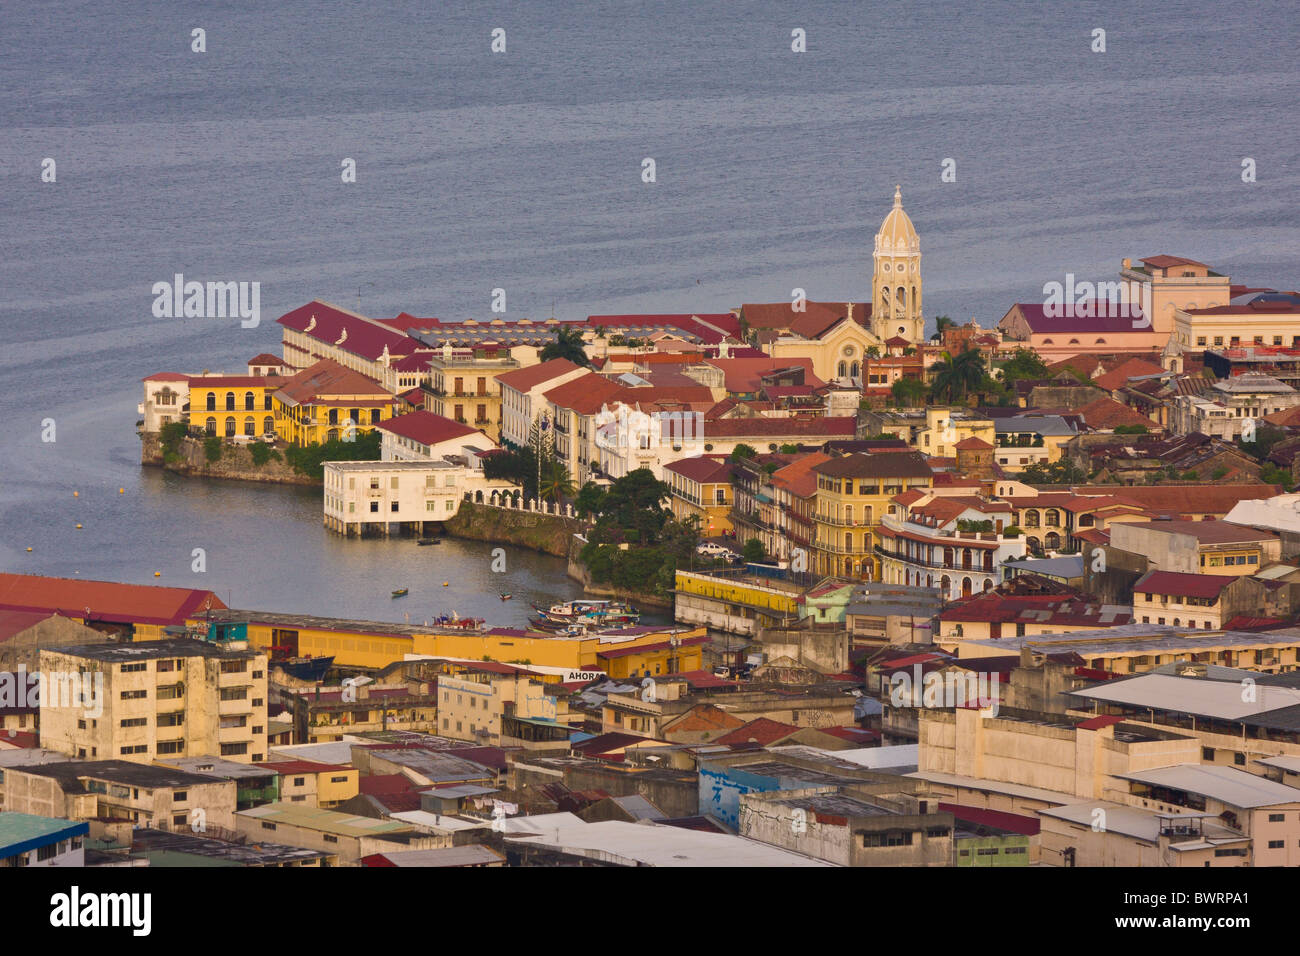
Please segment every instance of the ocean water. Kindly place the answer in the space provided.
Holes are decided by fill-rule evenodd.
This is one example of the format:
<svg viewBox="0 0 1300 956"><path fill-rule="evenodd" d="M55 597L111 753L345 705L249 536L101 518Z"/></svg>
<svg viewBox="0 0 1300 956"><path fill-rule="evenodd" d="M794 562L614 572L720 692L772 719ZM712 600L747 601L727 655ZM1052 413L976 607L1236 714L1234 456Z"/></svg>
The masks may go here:
<svg viewBox="0 0 1300 956"><path fill-rule="evenodd" d="M318 492L189 481L141 469L134 426L142 376L159 371L236 370L255 353L280 350L276 317L316 296L382 318L402 312L452 319L487 316L493 288L506 289L509 318L626 312L722 311L748 301L869 296L872 239L898 185L922 239L925 313L994 324L1014 301L1037 301L1046 281L1114 279L1122 257L1186 254L1251 285L1300 286L1297 22L1292 3L961 3L668 3L507 4L282 2L257 11L247 3L0 3L0 480L0 569L211 587L240 606L403 619L452 609L502 622L523 620L519 597L573 594L558 561L513 551L506 576L489 574L485 549L464 542L417 550L411 543L339 541L321 528ZM260 282L261 325L247 330L231 319L154 319L151 286L180 272L190 279ZM194 547L206 549L208 571L190 571ZM807 53L791 52L793 29L806 30ZM506 53L490 52L493 29L505 29ZM357 182L341 182L343 159L356 160ZM57 182L41 182L43 159L55 159ZM641 182L644 158L655 159L656 183ZM193 29L205 30L206 53L191 52ZM1106 30L1106 53L1091 52L1096 28ZM411 585L410 609L387 594ZM1241 181L1245 158L1254 161L1257 182ZM940 181L946 159L955 161L956 182ZM47 418L57 440L41 441Z"/></svg>

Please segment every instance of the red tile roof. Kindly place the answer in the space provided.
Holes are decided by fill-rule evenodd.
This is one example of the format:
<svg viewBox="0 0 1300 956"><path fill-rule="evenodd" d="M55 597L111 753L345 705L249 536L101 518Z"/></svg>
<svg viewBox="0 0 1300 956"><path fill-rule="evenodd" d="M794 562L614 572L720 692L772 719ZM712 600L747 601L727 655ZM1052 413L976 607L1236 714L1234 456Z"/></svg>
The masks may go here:
<svg viewBox="0 0 1300 956"><path fill-rule="evenodd" d="M410 439L424 445L431 446L470 435L481 434L478 430L449 418L421 409L381 422L376 426L379 430Z"/></svg>
<svg viewBox="0 0 1300 956"><path fill-rule="evenodd" d="M596 373L590 372L586 374L545 392L544 397L558 408L571 410L584 415L591 415L599 412L602 406L624 398L625 394L634 390Z"/></svg>
<svg viewBox="0 0 1300 956"><path fill-rule="evenodd" d="M755 742L761 746L769 746L799 731L801 727L764 718L757 718L712 741L712 743L726 746L743 745Z"/></svg>
<svg viewBox="0 0 1300 956"><path fill-rule="evenodd" d="M1134 593L1144 593L1213 599L1217 600L1223 590L1238 578L1234 576L1162 571L1150 571L1133 584Z"/></svg>
<svg viewBox="0 0 1300 956"><path fill-rule="evenodd" d="M1162 428L1157 423L1129 407L1109 397L1101 397L1074 410L1074 414L1080 415L1089 428L1097 430L1110 430L1120 426L1139 425L1146 427L1153 432Z"/></svg>
<svg viewBox="0 0 1300 956"><path fill-rule="evenodd" d="M192 377L185 374L170 372L163 372L144 377L141 382L160 381L187 381Z"/></svg>
<svg viewBox="0 0 1300 956"><path fill-rule="evenodd" d="M539 364L513 370L496 376L495 381L522 393L526 393L539 385L572 371L581 370L582 366L562 358L556 358Z"/></svg>
<svg viewBox="0 0 1300 956"><path fill-rule="evenodd" d="M1108 391L1112 391L1122 386L1131 378L1161 374L1167 371L1161 366L1148 360L1139 358L1131 358L1093 380L1098 386Z"/></svg>
<svg viewBox="0 0 1300 956"><path fill-rule="evenodd" d="M1191 265L1200 266L1208 269L1205 263L1178 256L1172 256L1165 254L1155 256L1141 259L1140 261L1146 265L1158 268L1167 268L1180 265Z"/></svg>
<svg viewBox="0 0 1300 956"><path fill-rule="evenodd" d="M283 365L283 359L270 353L261 353L248 360L245 364L250 366Z"/></svg>
<svg viewBox="0 0 1300 956"><path fill-rule="evenodd" d="M952 813L955 820L978 826L986 826L1028 836L1038 835L1040 831L1040 820L1030 816L963 805L941 802L938 807L939 811Z"/></svg>
<svg viewBox="0 0 1300 956"><path fill-rule="evenodd" d="M1150 335L1150 327L1134 326L1134 317L1127 315L1088 315L1088 310L1108 311L1112 304L1087 302L1075 307L1071 315L1055 316L1046 314L1046 307L1041 303L1017 303L1011 308L1018 309L1032 332L1041 335L1095 334L1117 336L1116 344L1123 344L1123 335L1136 333ZM1064 339L1053 344L1068 345ZM1096 343L1078 343L1082 345L1092 345Z"/></svg>
<svg viewBox="0 0 1300 956"><path fill-rule="evenodd" d="M359 776L359 793L368 795L404 792L414 789L414 784L405 774L371 774Z"/></svg>
<svg viewBox="0 0 1300 956"><path fill-rule="evenodd" d="M700 457L683 459L664 465L664 470L672 472L690 480L703 484L710 483L727 483L735 466L724 457L708 456Z"/></svg>
<svg viewBox="0 0 1300 956"><path fill-rule="evenodd" d="M761 385L761 378L774 372L796 367L804 368L804 384L820 387L826 384L814 375L812 358L777 358L766 357L762 358L744 358L710 359L706 363L722 370L724 374L724 387L728 393L756 393Z"/></svg>
<svg viewBox="0 0 1300 956"><path fill-rule="evenodd" d="M375 380L348 368L330 359L323 359L290 378L277 393L277 397L288 404L309 405L336 397L350 398L363 396L371 399L390 400L394 397Z"/></svg>
<svg viewBox="0 0 1300 956"><path fill-rule="evenodd" d="M334 345L371 360L379 359L386 347L393 358L430 348L378 320L370 319L318 300L313 301L282 316L277 323L328 344Z"/></svg>
<svg viewBox="0 0 1300 956"><path fill-rule="evenodd" d="M990 450L994 448L993 445L975 436L971 436L958 442L954 447L958 450Z"/></svg>
<svg viewBox="0 0 1300 956"><path fill-rule="evenodd" d="M86 616L88 607L91 619L115 622L171 625L184 623L186 618L209 608L223 609L227 606L212 592L204 590L37 576L33 575L0 573L0 610L57 612L79 620Z"/></svg>
<svg viewBox="0 0 1300 956"><path fill-rule="evenodd" d="M279 375L210 376L191 376L187 378L191 389L200 388L233 388L266 387L278 388L285 384L287 380Z"/></svg>

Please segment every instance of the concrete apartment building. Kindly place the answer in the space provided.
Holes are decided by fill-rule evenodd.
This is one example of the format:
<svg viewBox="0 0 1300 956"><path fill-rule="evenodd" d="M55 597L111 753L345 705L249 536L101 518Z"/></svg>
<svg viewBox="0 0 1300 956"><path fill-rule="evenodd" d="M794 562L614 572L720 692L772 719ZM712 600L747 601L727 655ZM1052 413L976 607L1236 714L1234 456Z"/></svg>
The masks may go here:
<svg viewBox="0 0 1300 956"><path fill-rule="evenodd" d="M4 810L77 820L112 818L130 821L132 825L169 830L232 828L236 802L236 783L162 766L152 766L121 760L54 762L53 763L5 768Z"/></svg>
<svg viewBox="0 0 1300 956"><path fill-rule="evenodd" d="M269 839L279 843L337 855L339 866L359 866L361 857L400 850L435 849L451 845L451 837L415 833L411 825L394 820L384 820L281 802L248 809L235 814L234 829L252 842Z"/></svg>
<svg viewBox="0 0 1300 956"><path fill-rule="evenodd" d="M496 442L501 434L501 390L496 380L497 376L520 368L522 364L512 356L510 350L492 343L480 343L471 348L453 348L450 343L445 343L441 349L434 352L428 363L431 374L431 382L425 406L431 412L459 422L471 423Z"/></svg>
<svg viewBox="0 0 1300 956"><path fill-rule="evenodd" d="M555 695L547 694L545 684L523 673L476 672L472 670L462 677L440 676L437 686L439 733L448 738L493 746L505 744L533 749L555 749L567 751L572 718L580 728L582 716L576 713L571 719L567 707Z"/></svg>
<svg viewBox="0 0 1300 956"><path fill-rule="evenodd" d="M1281 560L1281 540L1276 534L1219 521L1169 521L1139 523L1115 523L1110 528L1110 548L1145 557L1150 569L1188 573L1235 575L1255 574L1262 566Z"/></svg>
<svg viewBox="0 0 1300 956"><path fill-rule="evenodd" d="M951 866L955 864L954 815L938 809L938 800L909 793L878 795L857 792L852 788L814 787L789 790L749 793L739 797L739 835L842 866Z"/></svg>
<svg viewBox="0 0 1300 956"><path fill-rule="evenodd" d="M267 655L248 649L246 642L215 643L181 638L130 643L77 646L41 651L41 671L80 676L102 682L101 713L95 714L83 705L67 706L60 700L41 701L42 745L83 759L122 758L148 764L159 757L210 754L243 763L265 761L267 752Z"/></svg>

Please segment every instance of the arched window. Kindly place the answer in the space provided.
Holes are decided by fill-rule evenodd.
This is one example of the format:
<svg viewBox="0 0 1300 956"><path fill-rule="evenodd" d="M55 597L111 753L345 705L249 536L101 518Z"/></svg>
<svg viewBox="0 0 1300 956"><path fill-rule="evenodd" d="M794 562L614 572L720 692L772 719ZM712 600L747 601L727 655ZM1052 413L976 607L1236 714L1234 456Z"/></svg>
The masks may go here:
<svg viewBox="0 0 1300 956"><path fill-rule="evenodd" d="M965 577L963 579L961 591L962 597L971 597L973 586L971 578Z"/></svg>
<svg viewBox="0 0 1300 956"><path fill-rule="evenodd" d="M215 436L216 434L217 423L215 417L207 417L205 425L205 431L208 436Z"/></svg>
<svg viewBox="0 0 1300 956"><path fill-rule="evenodd" d="M943 563L944 567L952 568L953 564L953 549L946 545L943 550Z"/></svg>
<svg viewBox="0 0 1300 956"><path fill-rule="evenodd" d="M1044 515L1044 526L1060 526L1060 512L1056 509L1048 509Z"/></svg>
<svg viewBox="0 0 1300 956"><path fill-rule="evenodd" d="M847 367L845 362L842 360L838 363L837 370L837 376L841 378L847 377Z"/></svg>
<svg viewBox="0 0 1300 956"><path fill-rule="evenodd" d="M987 592L992 589L992 578L986 578L983 583L983 591Z"/></svg>
<svg viewBox="0 0 1300 956"><path fill-rule="evenodd" d="M1040 527L1040 515L1038 511L1034 509L1030 509L1025 512L1025 527L1030 528L1036 528Z"/></svg>
<svg viewBox="0 0 1300 956"><path fill-rule="evenodd" d="M1078 520L1078 524L1080 528L1094 527L1095 523L1095 516L1089 513L1079 514Z"/></svg>
<svg viewBox="0 0 1300 956"><path fill-rule="evenodd" d="M254 436L256 433L256 424L255 419L251 416L247 416L244 421L243 431L246 436Z"/></svg>
<svg viewBox="0 0 1300 956"><path fill-rule="evenodd" d="M896 304L899 309L905 309L907 303L905 287L898 287L896 291Z"/></svg>
<svg viewBox="0 0 1300 956"><path fill-rule="evenodd" d="M854 546L853 539L853 532L845 532L845 549L852 552Z"/></svg>
<svg viewBox="0 0 1300 956"><path fill-rule="evenodd" d="M273 409L272 400L272 393L268 390L264 396L264 410L269 411Z"/></svg>
<svg viewBox="0 0 1300 956"><path fill-rule="evenodd" d="M235 392L227 392L225 398L225 410L230 411L235 410Z"/></svg>
<svg viewBox="0 0 1300 956"><path fill-rule="evenodd" d="M339 432L337 428L333 429L330 429L327 434L327 441L335 441L339 440Z"/></svg>
<svg viewBox="0 0 1300 956"><path fill-rule="evenodd" d="M911 303L915 309L918 297L915 284L911 288Z"/></svg>
<svg viewBox="0 0 1300 956"><path fill-rule="evenodd" d="M1041 544L1040 539L1034 536L1027 537L1027 546L1029 551L1034 554L1040 553L1041 549Z"/></svg>
<svg viewBox="0 0 1300 956"><path fill-rule="evenodd" d="M236 420L233 416L225 418L225 435L228 437L233 437L236 433Z"/></svg>
<svg viewBox="0 0 1300 956"><path fill-rule="evenodd" d="M206 411L216 411L216 396L214 392L207 393L206 406Z"/></svg>
<svg viewBox="0 0 1300 956"><path fill-rule="evenodd" d="M332 407L329 411L328 421L330 425L338 425L338 409Z"/></svg>
<svg viewBox="0 0 1300 956"><path fill-rule="evenodd" d="M266 416L263 420L263 430L264 434L272 434L274 431L274 422L272 416Z"/></svg>
<svg viewBox="0 0 1300 956"><path fill-rule="evenodd" d="M255 410L255 397L252 391L245 392L244 401L244 406L245 410L250 411Z"/></svg>
<svg viewBox="0 0 1300 956"><path fill-rule="evenodd" d="M949 576L945 575L941 578L940 583L941 595L947 597L950 592L951 584Z"/></svg>
<svg viewBox="0 0 1300 956"><path fill-rule="evenodd" d="M1059 535L1055 532L1047 533L1045 540L1046 549L1053 550L1059 549L1061 540Z"/></svg>

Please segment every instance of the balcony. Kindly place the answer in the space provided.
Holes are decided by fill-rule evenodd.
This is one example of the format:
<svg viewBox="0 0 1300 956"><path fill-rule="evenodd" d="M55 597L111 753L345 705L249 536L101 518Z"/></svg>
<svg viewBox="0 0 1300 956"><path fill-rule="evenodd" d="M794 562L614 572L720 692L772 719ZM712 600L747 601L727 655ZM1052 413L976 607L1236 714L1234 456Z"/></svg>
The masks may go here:
<svg viewBox="0 0 1300 956"><path fill-rule="evenodd" d="M253 713L254 709L251 697L246 697L242 699L220 700L218 703L218 716L227 716Z"/></svg>
<svg viewBox="0 0 1300 956"><path fill-rule="evenodd" d="M852 519L819 514L814 516L814 520L820 523L843 527L854 528L865 528L873 526L872 516L869 515L865 516L860 520L856 518Z"/></svg>

